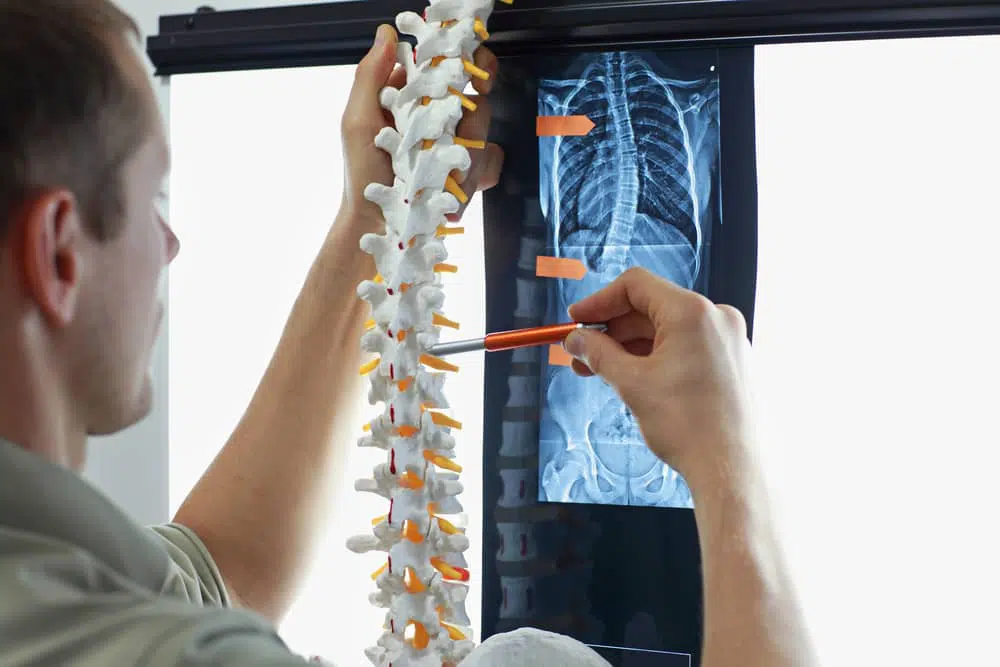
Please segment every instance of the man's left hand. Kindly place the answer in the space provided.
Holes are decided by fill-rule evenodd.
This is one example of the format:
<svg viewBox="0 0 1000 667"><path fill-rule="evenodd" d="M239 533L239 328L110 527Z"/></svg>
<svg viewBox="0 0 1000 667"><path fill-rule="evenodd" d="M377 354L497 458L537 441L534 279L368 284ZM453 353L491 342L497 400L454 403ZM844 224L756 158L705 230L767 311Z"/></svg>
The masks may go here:
<svg viewBox="0 0 1000 667"><path fill-rule="evenodd" d="M397 33L390 25L381 25L373 46L357 67L354 82L342 121L342 130L346 169L342 213L372 229L381 229L383 217L379 207L365 199L363 193L368 184L376 182L391 186L394 179L391 159L388 154L375 146L374 139L382 129L393 125L392 115L381 107L379 96L384 87L402 88L406 83L406 69L396 63ZM468 96L478 106L474 112L466 110L457 130L457 136L469 140L487 140L491 116L491 110L487 96L492 87L497 68L497 58L488 48L480 47L475 54L475 64L491 74L486 81L473 77L472 84L477 94ZM472 162L468 173L458 180L463 190L470 198L478 191L490 189L498 183L504 156L502 149L496 144L488 143L485 149L469 149ZM465 210L464 206L452 219L457 220Z"/></svg>

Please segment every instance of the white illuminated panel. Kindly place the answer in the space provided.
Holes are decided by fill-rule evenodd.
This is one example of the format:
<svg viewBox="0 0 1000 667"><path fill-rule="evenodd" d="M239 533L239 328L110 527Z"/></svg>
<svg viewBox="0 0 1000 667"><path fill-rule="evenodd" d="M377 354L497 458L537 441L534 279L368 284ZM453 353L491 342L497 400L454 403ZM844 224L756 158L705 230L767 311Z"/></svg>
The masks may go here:
<svg viewBox="0 0 1000 667"><path fill-rule="evenodd" d="M765 453L794 570L826 665L921 665L986 664L995 659L996 605L1000 595L1000 533L996 518L1000 500L995 481L1000 459L996 377L1000 374L996 305L1000 282L997 156L1000 152L999 38L991 37L769 46L757 49L760 247L754 355L765 427Z"/></svg>

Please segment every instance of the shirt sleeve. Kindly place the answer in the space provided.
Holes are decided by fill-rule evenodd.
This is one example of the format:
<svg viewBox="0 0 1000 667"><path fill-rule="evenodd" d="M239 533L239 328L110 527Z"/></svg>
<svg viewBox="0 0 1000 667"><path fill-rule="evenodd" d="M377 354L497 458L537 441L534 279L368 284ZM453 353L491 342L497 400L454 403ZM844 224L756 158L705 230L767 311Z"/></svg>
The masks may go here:
<svg viewBox="0 0 1000 667"><path fill-rule="evenodd" d="M173 523L155 527L151 529L164 543L170 559L170 570L167 575L162 594L177 597L193 604L212 607L231 607L232 603L220 570L203 542L192 530L179 524Z"/></svg>

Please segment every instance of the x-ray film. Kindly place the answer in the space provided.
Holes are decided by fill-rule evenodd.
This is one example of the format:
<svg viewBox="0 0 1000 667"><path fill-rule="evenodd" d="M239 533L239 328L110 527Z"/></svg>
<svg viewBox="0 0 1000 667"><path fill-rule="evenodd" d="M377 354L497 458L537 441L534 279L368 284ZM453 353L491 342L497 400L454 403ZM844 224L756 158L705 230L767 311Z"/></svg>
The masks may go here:
<svg viewBox="0 0 1000 667"><path fill-rule="evenodd" d="M721 221L719 186L720 138L719 81L711 52L705 55L629 52L582 54L540 76L537 85L540 206L547 236L544 255L536 261L536 275L545 279L542 298L544 310L544 323L565 322L569 306L604 287L631 267L643 267L685 288L707 292L712 228ZM692 508L692 496L685 480L651 454L632 414L609 386L600 380L577 377L560 351L553 350L540 377L539 501Z"/></svg>

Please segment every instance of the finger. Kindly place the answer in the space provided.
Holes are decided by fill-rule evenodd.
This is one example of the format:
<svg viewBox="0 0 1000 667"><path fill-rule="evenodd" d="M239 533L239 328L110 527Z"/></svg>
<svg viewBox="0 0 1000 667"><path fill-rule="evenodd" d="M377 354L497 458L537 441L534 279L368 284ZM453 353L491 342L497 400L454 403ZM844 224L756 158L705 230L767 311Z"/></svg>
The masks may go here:
<svg viewBox="0 0 1000 667"><path fill-rule="evenodd" d="M378 103L380 91L386 84L395 67L398 36L392 25L384 24L377 29L374 43L368 52L357 65L348 103L348 110L369 111L373 102Z"/></svg>
<svg viewBox="0 0 1000 667"><path fill-rule="evenodd" d="M505 158L505 154L502 148L496 144L491 143L487 145L484 156L481 163L481 170L476 177L476 184L477 190L482 191L491 189L499 183Z"/></svg>
<svg viewBox="0 0 1000 667"><path fill-rule="evenodd" d="M623 348L631 355L637 357L647 357L651 355L654 349L654 341L650 338L644 338L642 339L636 339L623 343Z"/></svg>
<svg viewBox="0 0 1000 667"><path fill-rule="evenodd" d="M497 146L491 148L488 144L484 149L474 148L470 150L471 164L469 170L464 174L457 174L456 179L467 197L471 198L480 187L479 182L485 173L487 182L492 179L491 188L499 178L499 168L498 163L502 164L501 152ZM456 136L471 141L486 141L492 112L488 97L474 95L469 98L476 106L475 111L466 111L456 131ZM465 209L467 203L460 210L460 215Z"/></svg>
<svg viewBox="0 0 1000 667"><path fill-rule="evenodd" d="M476 106L475 111L465 111L456 131L456 135L461 138L473 141L487 141L492 114L491 104L488 98L480 95L473 95L468 97Z"/></svg>
<svg viewBox="0 0 1000 667"><path fill-rule="evenodd" d="M397 34L391 25L381 25L378 30L374 44L356 68L354 79L342 121L342 129L346 139L355 136L363 136L365 141L370 141L369 130L377 126L381 128L382 110L379 98L380 92L387 82L394 68Z"/></svg>
<svg viewBox="0 0 1000 667"><path fill-rule="evenodd" d="M474 63L477 68L483 70L489 74L489 78L484 80L475 76L470 77L472 84L477 93L485 95L491 92L498 69L498 60L491 50L482 45L474 54Z"/></svg>
<svg viewBox="0 0 1000 667"><path fill-rule="evenodd" d="M607 334L619 342L624 344L634 341L655 341L656 333L654 325L647 316L636 311L632 311L620 317L614 318L607 322L608 329Z"/></svg>
<svg viewBox="0 0 1000 667"><path fill-rule="evenodd" d="M742 312L733 306L725 305L716 306L720 312L732 331L744 339L748 334L748 329L746 320Z"/></svg>
<svg viewBox="0 0 1000 667"><path fill-rule="evenodd" d="M625 272L609 285L603 289L575 304L570 309L570 315L576 322L606 322L634 311L646 316L656 327L666 320L667 315L683 306L689 292L641 268L632 268Z"/></svg>
<svg viewBox="0 0 1000 667"><path fill-rule="evenodd" d="M623 343L623 349L633 356L644 357L648 356L652 353L654 345L652 340L648 339L634 340ZM576 374L582 377L593 377L595 374L586 364L574 358L572 362L572 368Z"/></svg>
<svg viewBox="0 0 1000 667"><path fill-rule="evenodd" d="M386 85L398 89L402 89L406 83L406 69L402 66L397 64L388 78Z"/></svg>
<svg viewBox="0 0 1000 667"><path fill-rule="evenodd" d="M582 329L573 332L566 340L565 348L574 358L586 366L595 374L603 378L622 394L627 393L634 383L636 374L636 359L619 343L609 336L596 331Z"/></svg>

